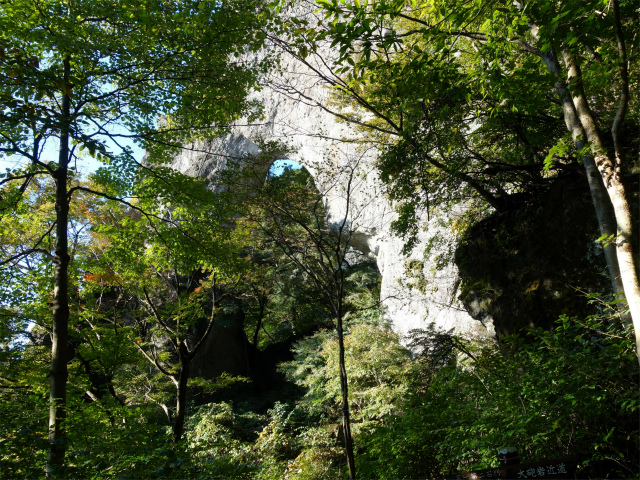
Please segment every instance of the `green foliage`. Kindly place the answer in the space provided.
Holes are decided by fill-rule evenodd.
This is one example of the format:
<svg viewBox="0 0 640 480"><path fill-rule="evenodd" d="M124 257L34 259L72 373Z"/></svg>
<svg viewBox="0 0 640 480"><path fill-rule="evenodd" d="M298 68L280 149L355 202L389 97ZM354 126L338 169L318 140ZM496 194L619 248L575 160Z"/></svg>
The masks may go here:
<svg viewBox="0 0 640 480"><path fill-rule="evenodd" d="M499 211L507 209L523 194L531 195L548 185L550 178L574 167L581 153L564 146L566 132L561 105L554 96L555 82L567 80L566 67L561 65L558 79L548 63L565 51L579 58L592 109L600 120L602 133L607 131L619 105L620 79L618 44L613 26L613 8L607 8L602 0L533 2L487 1L433 1L427 2L374 0L366 2L318 2L325 17L318 27L295 23L291 36L303 58L323 42L329 42L338 55L337 65L325 79L334 86L337 109L382 147L378 166L381 180L388 185L388 195L396 204L399 216L392 226L405 237L408 248L414 247L422 218L473 198ZM634 1L620 1L621 31L627 46L635 42L636 19ZM628 124L633 125L637 118L637 94L630 97ZM637 155L631 142L625 142L625 170ZM637 72L637 50L628 50L630 70Z"/></svg>
<svg viewBox="0 0 640 480"><path fill-rule="evenodd" d="M639 397L637 366L630 332L609 319L592 318L583 321L561 316L553 332L533 328L527 337L514 336L503 339L500 345L475 346L450 334L434 336L432 331L426 338L432 349L422 351L428 358L436 352L448 351L448 361L427 369L422 374L431 377L421 390L414 390L399 415L364 440L366 454L360 458L361 469L366 475L408 478L449 474L459 469L466 470L496 466L496 450L507 445L516 445L522 459L533 460L578 454L593 474L601 475L609 469L609 475L626 477L638 469L637 447L640 439L636 421Z"/></svg>
<svg viewBox="0 0 640 480"><path fill-rule="evenodd" d="M0 177L0 234L11 242L0 261L0 266L10 268L0 276L11 281L0 290L1 310L9 312L9 330L23 330L28 321L37 321L51 333L51 399L57 403L51 410L49 437L53 442L47 462L48 475L62 468L67 447L65 433L67 398L67 353L76 354L92 384L87 396L99 400L106 389L115 398L112 378L96 356L82 358L89 351L74 352L69 340L69 321L87 343L100 332L85 333L99 322L82 312L79 297L88 293L79 277L92 255L69 248L67 237L86 248L87 234L67 215L71 205L81 203L85 194L118 201L142 213L146 198L156 202L146 216L169 223L171 214L165 211L158 213L158 197L171 200L176 188L188 189L188 182L159 166L172 158L179 146L195 138L211 138L222 132L231 121L243 115L255 120L261 109L246 96L269 62L268 57L249 66L238 60L245 51L260 49L266 35L260 30L271 18L260 2L129 2L97 1L76 2L49 0L36 3L21 0L0 5L0 156L16 165ZM176 336L174 347L180 361L187 360L181 345L203 302L178 294L178 306L170 308ZM171 265L156 260L157 271L194 269L187 259L180 257L175 230L156 231L167 247L148 250L162 257L172 250ZM37 207L24 200L29 184L43 178L50 179L49 208L36 218ZM85 151L104 165L93 176L93 185L75 183L73 165ZM5 218L21 213L18 223L41 226L41 230L22 239L9 231ZM134 158L130 147L122 145L122 139L134 140L149 153L144 167ZM144 227L137 227L138 238L128 230L134 251L144 250ZM114 266L103 265L105 271L89 273L110 279L102 285L114 286ZM143 285L148 307L159 317ZM177 390L184 395L186 375ZM52 161L50 150L58 150L57 162ZM28 308L30 295L38 309ZM154 358L152 362L161 371L168 373ZM157 356L167 361L169 352ZM111 323L117 331L117 317ZM55 198L55 213L50 206ZM44 315L50 305L51 315Z"/></svg>
<svg viewBox="0 0 640 480"><path fill-rule="evenodd" d="M55 183L50 179L45 177L30 180L23 188L15 183L4 184L0 189L0 277L0 306L2 314L0 318L0 331L9 335L24 335L30 322L34 322L42 328L47 328L50 324L48 303L51 299L51 291L53 287L53 257L55 249L55 239L54 230L55 224L54 199ZM75 261L70 273L74 287L78 286L78 271L84 269L87 250L88 237L86 233L89 223L86 212L96 207L96 201L82 193L77 196L78 201L69 211L69 253ZM72 185L77 187L80 183L76 179L71 179Z"/></svg>
<svg viewBox="0 0 640 480"><path fill-rule="evenodd" d="M13 389L3 389L0 399L0 478L29 478L41 476L45 460L45 450L47 446L47 429L48 403L43 393L39 395L31 392L24 385L14 385ZM5 379L4 374L0 374L4 384ZM21 405L18 410L15 405Z"/></svg>
<svg viewBox="0 0 640 480"><path fill-rule="evenodd" d="M306 170L285 169L281 176L270 177L265 180L270 164L261 158L247 159L247 164L231 165L223 175L222 182L231 184L238 213L231 235L235 244L240 245L240 251L246 268L235 290L237 296L241 299L246 316L245 326L248 338L256 340L257 345L263 348L270 344L289 340L293 335L303 335L313 330L318 323L328 323L322 296L308 273L295 260L311 249L302 225L318 226L312 217L319 198L311 177ZM268 158L273 150L281 151L282 145L262 145Z"/></svg>
<svg viewBox="0 0 640 480"><path fill-rule="evenodd" d="M339 419L341 403L336 333L325 329L295 343L295 359L280 366L289 379L307 390L297 405L277 404L265 415L214 402L188 413L185 442L170 442L168 421L157 409L176 401L175 382L186 360L217 313L235 308L247 312L246 331L262 347L344 321L346 366L362 477L438 477L456 470L493 466L497 447L516 445L527 460L579 453L597 475L600 461L610 461L609 475L628 476L638 471L638 375L630 334L613 318L561 318L554 330L531 329L527 337L514 336L483 346L446 332L414 332L409 351L380 319L378 272L348 248L348 232L329 225L322 198L307 171L288 171L279 178L241 177L247 189L213 195L203 183L165 167L181 142L215 136L241 114L255 120L261 109L246 96L271 59L248 66L235 60L245 52L260 49L273 14L259 2L4 2L0 8L0 154L21 156L31 164L0 176L0 249L4 268L0 269L0 477L42 476L47 445L47 385L54 240L54 182L58 175L42 147L68 131L73 151L61 161L67 166L82 153L103 162L90 183L71 177L65 188L71 203L71 334L66 428L67 476L94 478L337 478L344 475ZM590 59L583 68L596 113L607 123L615 110L615 47L605 1L533 2L521 11L513 2L409 2L395 1L318 2L327 15L326 30L310 30L303 20L289 19L294 30L312 40L330 39L342 59L335 101L343 106L354 100L375 115L359 119L384 146L379 166L391 199L399 204L398 230L415 239L421 214L471 199L471 216L506 207L514 193L529 193L572 162L575 154L563 139L559 105L547 98L555 81L537 56L521 49L524 40L543 54L561 46ZM143 168L131 159L131 150L106 143L122 136L110 129L124 126L150 154ZM192 378L187 384L209 393L239 379L226 376L212 382ZM421 262L406 264L418 291L427 289ZM621 1L626 33L630 31L634 3ZM302 57L313 54L313 44L297 43ZM71 114L59 108L66 98L71 102ZM630 66L637 69L637 50L632 51ZM468 218L453 226L464 231Z"/></svg>
<svg viewBox="0 0 640 480"><path fill-rule="evenodd" d="M204 181L170 171L160 179L157 171L143 176L134 191L139 200L124 207L120 201L105 202L105 209L95 216L92 232L96 240L91 271L85 274L87 294L98 313L90 313L99 324L120 325L120 332L151 366L151 371L135 367L130 368L127 396L131 402L145 382L149 383L140 402L155 401L171 419L177 441L181 435L187 387L197 386L200 394L209 394L243 379L227 375L214 380L188 379L191 363L216 324L222 324L229 309L236 309L233 287L244 272L247 263L240 257L241 247L229 235L230 227L226 222L233 212L226 196L216 194L207 189Z"/></svg>
<svg viewBox="0 0 640 480"><path fill-rule="evenodd" d="M293 408L287 405L277 402L272 409L268 411L270 421L260 434L255 444L256 450L259 455L261 466L254 478L268 480L282 478L301 480L320 479L330 477L341 477L340 464L343 459L343 449L338 445L335 430L323 425L318 427L316 422L302 409L297 406Z"/></svg>
<svg viewBox="0 0 640 480"><path fill-rule="evenodd" d="M72 112L69 121L72 126L72 137L77 146L106 165L97 175L115 185L130 186L136 167L131 161L131 152L125 148L120 155L112 152L105 139L111 137L118 141L123 134L110 133L106 126L121 125L133 134L141 144L150 145L157 141L167 144L190 137L197 128L204 136L216 124L226 125L230 118L254 111L256 106L246 101L247 87L254 82L260 67L249 68L229 60L246 48L258 48L262 41L257 32L269 19L266 10L249 8L248 3L186 2L179 4L139 2L90 1L70 4L53 0L36 4L26 1L13 2L2 6L0 73L3 79L0 97L5 110L0 120L3 126L2 153L23 155L36 163L43 144L56 135L57 124L63 116L58 103L63 94L71 98ZM70 64L68 78L64 79L65 60ZM231 81L220 81L225 76Z"/></svg>
<svg viewBox="0 0 640 480"><path fill-rule="evenodd" d="M246 158L244 163L229 170L224 178L231 182L238 198L235 202L241 215L236 221L233 234L252 263L240 289L249 308L248 324L252 329L251 334L258 333L259 325L266 329L271 342L286 340L295 335L307 335L319 326L328 327L335 325L337 318L362 308L368 308L376 302L379 295L377 270L370 260L349 246L350 231L346 221L342 231L338 234L338 225L329 221L322 196L308 171L303 168L298 170L286 169L281 176L263 178L271 162L264 160L283 153L284 145L262 145L266 152L255 158ZM269 343L262 336L264 345Z"/></svg>
<svg viewBox="0 0 640 480"><path fill-rule="evenodd" d="M409 352L399 344L398 336L385 326L365 323L350 326L345 337L345 359L349 383L350 409L356 430L378 423L398 407L400 402L408 393L405 379L407 372L404 364L410 357ZM308 389L301 404L309 414L328 423L335 423L340 416L341 402L341 393L339 380L336 374L338 367L338 351L337 340L334 333L329 331L322 331L296 343L294 350L295 360L281 365L281 370L293 381Z"/></svg>
<svg viewBox="0 0 640 480"><path fill-rule="evenodd" d="M250 478L275 480L280 478L301 479L320 479L335 475L335 460L342 455L341 449L336 447L335 438L322 428L313 428L299 409L277 402L264 416L250 412L240 412L227 403L211 404L200 408L189 420L192 425L187 436L193 459L190 475L194 478Z"/></svg>
<svg viewBox="0 0 640 480"><path fill-rule="evenodd" d="M161 468L169 474L171 464L184 455L170 443L170 438L165 434L166 427L158 421L153 405L133 407L119 405L117 402L106 399L100 403L85 404L75 401L69 405L68 432L69 447L65 474L76 477L98 478L109 477L119 478L125 476L133 477L142 476L155 477Z"/></svg>
<svg viewBox="0 0 640 480"><path fill-rule="evenodd" d="M157 470L164 469L167 474L159 475L164 478L181 478L181 473L175 477L171 474L180 458L185 459L185 454L169 444L162 425L157 422L153 410L146 407L124 407L112 401L88 404L74 395L75 400L70 403L68 414L69 435L64 439L68 447L68 460L64 475L85 478L155 478ZM3 395L0 399L0 411L3 420L0 424L1 465L0 478L33 478L42 476L47 445L47 431L48 401L45 395L35 395L26 391L16 390L17 394L10 397ZM21 409L16 409L16 404L20 405Z"/></svg>
<svg viewBox="0 0 640 480"><path fill-rule="evenodd" d="M194 461L194 470L199 478L250 478L252 473L257 469L258 465L257 459L248 441L255 439L255 432L265 423L263 418L251 412L237 414L231 405L225 402L201 406L189 419L189 426L186 440Z"/></svg>
<svg viewBox="0 0 640 480"><path fill-rule="evenodd" d="M213 284L205 278L188 277L189 268L215 267L218 276L241 293L248 271L256 275L250 281L277 278L285 290L299 273L261 239L252 245L227 236L223 218L232 209L217 199L221 214L206 221L208 194L189 182L191 195L183 204L178 197L165 196L175 231L150 217L138 217L111 202L90 202L77 212L78 225L84 225L82 214L91 218L91 232L75 248L77 263L88 268L79 279L79 290L72 303L72 329L76 356L70 364L68 423L68 474L76 477L321 479L343 477L340 417L341 392L337 374L338 358L336 334L325 329L295 343L294 360L280 367L289 379L307 390L296 406L277 404L265 415L218 403L200 407L187 417L185 443L170 443L168 427L156 404L171 403L176 388L167 377L146 366L138 352L165 343L156 360L169 372L178 372L167 341L169 335L157 324L153 312L117 302L132 292L143 302L144 289L162 301L153 304L179 335L186 335L206 309ZM637 469L639 436L635 421L640 405L638 378L631 336L615 316L579 319L562 317L553 331L531 329L528 335L503 338L499 344L479 344L433 328L415 333L408 340L413 356L380 319L378 275L372 264L357 263L344 269L345 352L359 468L363 478L399 478L436 477L462 470L494 466L496 448L514 444L525 459L540 459L572 454L584 455L584 468L595 475L626 476ZM36 342L47 323L32 333L32 344L20 338L22 317L7 309L14 323L3 321L0 357L0 439L3 476L38 476L43 469L46 427L48 348ZM272 312L286 318L288 308L275 289L269 292ZM99 373L107 379L99 401L89 401L85 392L100 393L88 372ZM46 190L23 197L34 205L46 204ZM258 243L266 271L251 272L251 260L258 258ZM216 383L190 382L212 389L235 380L229 377ZM168 240L191 250L174 255ZM26 218L16 216L18 230L28 232ZM160 215L162 208L146 200L145 208ZM148 330L149 338L132 327L136 320ZM423 267L419 261L406 266L417 275ZM293 301L306 290L288 289ZM31 310L22 310L25 319L38 318ZM291 251L305 247L298 238ZM171 294L171 286L182 290L182 295ZM7 222L4 232L10 239L11 229ZM116 390L115 396L108 393L108 384ZM183 268L184 276L171 276ZM220 261L214 252L224 252Z"/></svg>

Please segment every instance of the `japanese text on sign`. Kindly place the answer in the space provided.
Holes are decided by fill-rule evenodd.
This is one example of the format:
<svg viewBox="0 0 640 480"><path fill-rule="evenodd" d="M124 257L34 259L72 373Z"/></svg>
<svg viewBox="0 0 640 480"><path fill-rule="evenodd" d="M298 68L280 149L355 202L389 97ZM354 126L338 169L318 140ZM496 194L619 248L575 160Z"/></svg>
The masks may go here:
<svg viewBox="0 0 640 480"><path fill-rule="evenodd" d="M519 469L518 474L518 479L522 479L537 478L542 477L548 475L565 474L567 473L566 468L564 463L561 463L557 465L551 465L544 467L530 468L526 470Z"/></svg>

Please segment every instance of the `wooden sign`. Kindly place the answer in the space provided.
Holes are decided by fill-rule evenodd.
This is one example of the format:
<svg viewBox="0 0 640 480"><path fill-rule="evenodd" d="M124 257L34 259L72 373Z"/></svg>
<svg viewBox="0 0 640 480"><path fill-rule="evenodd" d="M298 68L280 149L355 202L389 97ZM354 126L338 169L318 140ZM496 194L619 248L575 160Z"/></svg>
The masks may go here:
<svg viewBox="0 0 640 480"><path fill-rule="evenodd" d="M571 479L575 478L575 474L579 461L578 457L565 457L557 459L508 465L495 468L469 472L462 472L455 476L446 478L450 480L469 480L492 479L510 480L531 479Z"/></svg>

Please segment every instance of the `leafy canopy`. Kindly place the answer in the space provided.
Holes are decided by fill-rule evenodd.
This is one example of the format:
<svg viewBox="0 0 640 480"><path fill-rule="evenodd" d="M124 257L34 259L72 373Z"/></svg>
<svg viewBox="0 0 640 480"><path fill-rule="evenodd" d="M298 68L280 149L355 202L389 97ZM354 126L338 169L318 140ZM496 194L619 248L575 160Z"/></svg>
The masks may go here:
<svg viewBox="0 0 640 480"><path fill-rule="evenodd" d="M62 125L69 125L73 157L85 150L104 164L95 177L121 190L132 185L136 164L126 143L133 140L157 159L166 158L189 138L215 135L238 116L258 114L257 105L247 100L246 93L269 62L265 60L250 66L240 60L241 53L261 47L263 35L261 28L269 22L270 14L261 4L248 1L226 2L189 0L185 2L143 1L123 2L102 0L81 2L52 0L34 2L21 0L2 4L0 19L0 103L3 107L0 117L0 152L5 156L17 155L31 162L31 172L51 173L45 147L60 135ZM63 95L70 97L70 112L68 118L62 110Z"/></svg>

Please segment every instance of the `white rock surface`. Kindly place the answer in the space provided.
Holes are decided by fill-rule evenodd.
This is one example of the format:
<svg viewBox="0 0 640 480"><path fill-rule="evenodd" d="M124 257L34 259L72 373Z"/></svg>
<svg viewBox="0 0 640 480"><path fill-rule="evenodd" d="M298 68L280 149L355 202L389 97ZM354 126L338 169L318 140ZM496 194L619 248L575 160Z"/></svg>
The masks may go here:
<svg viewBox="0 0 640 480"><path fill-rule="evenodd" d="M354 247L375 256L382 278L381 298L396 331L403 334L414 328L425 327L430 321L443 328L453 328L468 335L493 336L493 324L474 320L457 301L458 271L452 263L440 271L435 268L435 257L445 252L432 252L430 258L423 258L424 250L430 238L438 232L453 242L453 235L434 218L423 225L419 244L410 257L402 255L403 241L391 233L390 224L396 218L393 207L386 198L384 185L379 181L375 168L376 148L360 141L356 129L330 112L337 107L331 105L331 89L321 75L329 73L326 63L330 61L330 50L325 50L322 56L309 56L306 64L283 51L280 73L272 74L262 90L253 94L264 106L265 120L248 126L239 121L229 135L206 144L200 143L188 146L174 160L174 167L187 174L213 178L216 172L224 168L227 157L240 158L245 154L256 154L259 150L256 144L261 140L279 140L290 146L288 158L302 163L313 176L319 189L325 197L330 219L339 223L346 217L346 180L352 170L356 173L347 221L354 232ZM422 270L429 283L421 290L407 286L412 280L406 276L405 264L410 259L424 262ZM314 14L300 10L298 16Z"/></svg>

